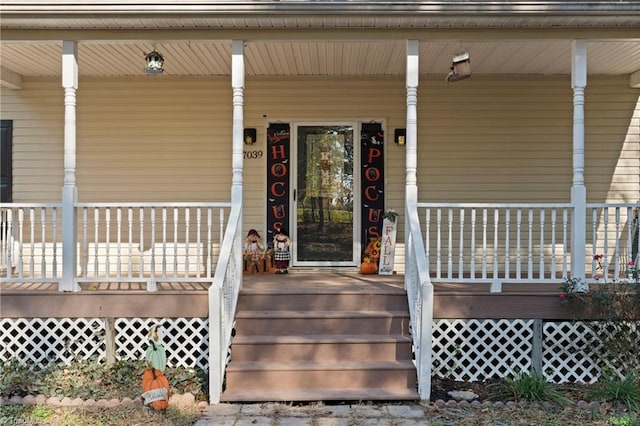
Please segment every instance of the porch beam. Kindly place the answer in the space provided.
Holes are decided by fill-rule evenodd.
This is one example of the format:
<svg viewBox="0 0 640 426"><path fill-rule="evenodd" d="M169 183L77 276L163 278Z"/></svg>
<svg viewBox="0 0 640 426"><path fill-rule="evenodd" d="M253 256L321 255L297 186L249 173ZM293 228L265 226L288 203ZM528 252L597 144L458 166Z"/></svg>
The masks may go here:
<svg viewBox="0 0 640 426"><path fill-rule="evenodd" d="M22 89L22 75L15 72L5 67L0 66L0 86L8 88L13 90L17 90Z"/></svg>
<svg viewBox="0 0 640 426"><path fill-rule="evenodd" d="M375 32L368 28L350 28L346 29L332 28L309 28L302 31L292 31L288 29L268 29L264 28L232 29L227 28L215 29L119 29L115 32L111 29L24 29L2 28L2 42L45 41L58 40L67 38L89 43L111 43L115 42L195 40L225 41L238 39L279 41L296 40L332 40L403 41L407 39L428 40L448 40L452 39L477 40L549 40L588 39L596 41L638 41L637 28L614 27L610 28L599 27L593 28L466 28L375 28Z"/></svg>
<svg viewBox="0 0 640 426"><path fill-rule="evenodd" d="M640 88L640 70L639 70L630 74L630 87L633 88Z"/></svg>
<svg viewBox="0 0 640 426"><path fill-rule="evenodd" d="M571 190L571 199L574 211L572 224L571 247L571 276L582 281L584 287L582 290L587 290L588 286L585 280L586 270L585 260L586 252L586 188L584 178L585 151L584 94L587 83L587 44L585 40L572 40L571 79L573 93L573 184Z"/></svg>
<svg viewBox="0 0 640 426"><path fill-rule="evenodd" d="M62 281L59 286L59 291L71 292L80 290L79 285L75 282L77 253L76 242L76 216L75 205L77 201L76 172L76 107L79 69L78 68L78 45L76 41L66 39L63 43L62 64L62 84L64 91L64 183L62 191L62 211L63 215L62 226L63 237L62 241L63 257L62 261L63 269Z"/></svg>

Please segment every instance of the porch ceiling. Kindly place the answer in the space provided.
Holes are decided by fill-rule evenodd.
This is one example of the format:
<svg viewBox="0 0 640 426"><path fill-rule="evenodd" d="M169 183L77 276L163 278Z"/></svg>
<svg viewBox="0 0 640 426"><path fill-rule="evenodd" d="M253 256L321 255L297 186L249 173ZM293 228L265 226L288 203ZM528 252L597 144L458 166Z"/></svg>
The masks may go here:
<svg viewBox="0 0 640 426"><path fill-rule="evenodd" d="M403 76L405 72L405 43L401 40L381 41L247 41L245 51L246 73L250 76ZM165 77L229 76L231 72L231 41L211 41L203 40L181 41L168 40L157 42L81 42L79 46L79 68L81 77L144 77L145 54L156 48L165 58ZM473 75L509 74L520 75L569 75L571 70L570 40L436 40L420 42L420 74L445 77L449 70L453 54L461 50L469 51ZM53 42L0 43L0 61L2 69L26 77L61 77L62 41ZM588 74L617 75L631 74L640 70L640 40L603 41L588 41Z"/></svg>
<svg viewBox="0 0 640 426"><path fill-rule="evenodd" d="M588 73L593 74L624 75L640 72L640 4L633 0L620 0L615 2L558 0L548 1L381 1L351 0L311 1L288 0L218 1L185 0L178 2L141 0L134 3L110 1L4 1L0 4L2 39L0 43L0 62L5 80L11 77L17 82L22 77L55 77L61 75L61 40L79 40L79 74L84 77L143 77L144 55L155 48L165 56L165 77L229 76L231 72L231 39L244 39L247 76L403 76L405 72L405 39L421 39L420 70L421 75L447 76L453 55L463 49L470 53L473 75L510 74L551 75L570 74L570 39L588 39Z"/></svg>

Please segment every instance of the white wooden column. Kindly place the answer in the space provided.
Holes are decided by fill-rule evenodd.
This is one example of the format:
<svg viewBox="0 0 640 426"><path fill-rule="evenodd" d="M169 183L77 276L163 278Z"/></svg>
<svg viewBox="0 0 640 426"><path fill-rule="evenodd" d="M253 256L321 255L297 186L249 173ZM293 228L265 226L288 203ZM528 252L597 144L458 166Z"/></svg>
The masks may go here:
<svg viewBox="0 0 640 426"><path fill-rule="evenodd" d="M243 188L243 135L244 123L243 118L245 71L244 60L244 40L232 40L232 79L233 101L232 157L232 188L231 201L233 206L237 205L242 206Z"/></svg>
<svg viewBox="0 0 640 426"><path fill-rule="evenodd" d="M572 264L571 269L573 278L585 280L586 270L585 260L586 254L586 189L584 179L585 150L584 93L587 82L587 59L586 40L573 40L572 45L572 72L573 106L573 182L571 192L571 200L574 212L572 226L571 244Z"/></svg>
<svg viewBox="0 0 640 426"><path fill-rule="evenodd" d="M59 291L80 291L79 287L75 280L76 276L77 239L75 203L77 202L76 171L76 93L78 85L77 41L63 41L62 72L62 85L64 89L64 183L62 191L62 212L63 250L62 259L63 271L62 280L59 286Z"/></svg>
<svg viewBox="0 0 640 426"><path fill-rule="evenodd" d="M406 138L405 142L406 156L405 204L417 203L417 100L417 93L419 82L419 45L418 40L407 40L406 51L406 67L406 102L407 106L406 117ZM407 247L408 241L407 242L408 234L405 230L405 247ZM404 224L408 223L407 219Z"/></svg>

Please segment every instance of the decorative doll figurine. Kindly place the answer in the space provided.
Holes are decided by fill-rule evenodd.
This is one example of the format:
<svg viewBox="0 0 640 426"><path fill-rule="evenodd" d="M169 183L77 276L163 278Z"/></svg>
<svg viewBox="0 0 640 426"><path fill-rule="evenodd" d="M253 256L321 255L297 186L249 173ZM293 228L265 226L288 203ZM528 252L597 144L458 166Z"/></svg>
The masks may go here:
<svg viewBox="0 0 640 426"><path fill-rule="evenodd" d="M150 366L162 372L165 370L167 362L165 350L162 344L162 332L159 325L153 325L148 331L149 345L145 354L145 358Z"/></svg>
<svg viewBox="0 0 640 426"><path fill-rule="evenodd" d="M261 238L257 231L254 229L250 229L245 239L244 250L245 269L250 273L253 272L255 267L256 272L260 272L261 268L265 268L263 264L264 260L265 248L262 243Z"/></svg>
<svg viewBox="0 0 640 426"><path fill-rule="evenodd" d="M275 274L288 274L288 266L290 258L291 258L289 250L290 244L290 240L288 236L279 229L278 229L273 241L274 245Z"/></svg>

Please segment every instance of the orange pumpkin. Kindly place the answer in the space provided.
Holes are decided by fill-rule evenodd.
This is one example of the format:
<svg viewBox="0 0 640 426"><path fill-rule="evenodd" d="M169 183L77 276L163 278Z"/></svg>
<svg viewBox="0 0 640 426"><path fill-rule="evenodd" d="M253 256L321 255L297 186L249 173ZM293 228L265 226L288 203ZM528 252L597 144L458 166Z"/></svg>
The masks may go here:
<svg viewBox="0 0 640 426"><path fill-rule="evenodd" d="M371 262L371 260L367 257L365 257L360 269L362 274L376 274L377 272L377 266L375 262Z"/></svg>
<svg viewBox="0 0 640 426"><path fill-rule="evenodd" d="M154 368L149 368L144 371L142 382L142 388L143 392L142 397L144 401L144 404L158 410L165 410L168 406L170 394L170 388L169 383L165 375L161 371Z"/></svg>

